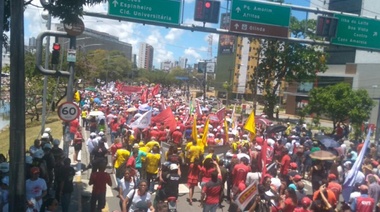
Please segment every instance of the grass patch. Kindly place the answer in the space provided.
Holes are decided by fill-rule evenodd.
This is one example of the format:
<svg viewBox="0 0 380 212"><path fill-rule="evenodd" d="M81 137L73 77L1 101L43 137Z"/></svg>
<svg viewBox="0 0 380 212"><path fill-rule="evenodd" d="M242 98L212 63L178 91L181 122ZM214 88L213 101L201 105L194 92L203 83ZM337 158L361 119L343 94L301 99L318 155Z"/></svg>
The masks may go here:
<svg viewBox="0 0 380 212"><path fill-rule="evenodd" d="M39 134L41 129L41 121L34 121L32 122L26 118L26 148L29 149L29 148L33 143L36 138L39 138ZM62 122L59 118L57 114L58 113L52 112L54 113L51 113L46 122L45 127L47 127L51 128L53 137L61 140L62 136ZM4 130L0 132L0 141L2 141L0 144L0 153L1 153L7 156L8 155L9 145L9 128L7 127L8 128L4 128Z"/></svg>

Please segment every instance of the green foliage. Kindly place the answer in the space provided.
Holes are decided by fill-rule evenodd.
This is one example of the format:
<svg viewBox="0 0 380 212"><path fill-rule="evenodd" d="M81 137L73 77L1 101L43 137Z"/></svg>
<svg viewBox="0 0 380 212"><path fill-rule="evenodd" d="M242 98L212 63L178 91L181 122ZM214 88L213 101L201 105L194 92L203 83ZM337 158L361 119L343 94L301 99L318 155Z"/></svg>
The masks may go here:
<svg viewBox="0 0 380 212"><path fill-rule="evenodd" d="M35 65L35 61L36 55L32 52L25 52L25 68L26 86L25 84L26 97L25 102L26 112L32 120L34 119L39 120L41 113L41 109L43 90L43 86L44 76L40 72L36 70ZM67 83L67 79L61 79L59 84L57 86L57 78L52 76L48 76L47 93L47 102L49 106L51 102L55 102L58 100L58 96L63 95L65 91L64 87L65 88ZM54 97L54 93L57 88L57 95ZM43 58L45 58L44 55L43 53ZM42 52L45 53L45 51Z"/></svg>
<svg viewBox="0 0 380 212"><path fill-rule="evenodd" d="M309 96L309 102L308 106L303 109L307 113L315 113L319 117L322 115L326 116L333 121L333 126L340 122L343 122L349 120L354 125L360 126L364 121L368 120L372 109L374 105L373 100L369 96L367 91L362 89L357 90L353 90L349 84L345 83L341 83L323 88L315 88L310 91Z"/></svg>
<svg viewBox="0 0 380 212"><path fill-rule="evenodd" d="M83 79L86 81L95 81L95 79L100 79L108 82L111 81L121 80L122 81L126 80L132 73L132 65L131 61L127 58L125 56L122 52L118 51L110 51L98 49L85 54L79 54L76 65L76 77Z"/></svg>
<svg viewBox="0 0 380 212"><path fill-rule="evenodd" d="M325 54L315 46L308 45L297 43L274 40L268 40L260 40L260 49L258 49L256 57L260 57L260 63L256 68L257 73L258 89L263 92L265 104L264 111L270 118L273 118L274 107L278 102L277 94L281 85L284 81L289 83L296 82L306 82L313 81L317 76L317 72L325 72L327 68L325 61ZM312 29L305 30L305 25L308 28L315 28L315 21L298 21L295 17L291 17L291 33L298 37L307 37ZM254 86L256 76L252 74L250 84Z"/></svg>
<svg viewBox="0 0 380 212"><path fill-rule="evenodd" d="M51 0L51 2L50 3L42 4L44 8L48 10L52 15L52 16L60 19L65 23L76 23L79 18L83 16L83 8L85 5L89 5L98 4L102 2L107 2L104 0ZM44 0L42 0L46 2L48 1Z"/></svg>

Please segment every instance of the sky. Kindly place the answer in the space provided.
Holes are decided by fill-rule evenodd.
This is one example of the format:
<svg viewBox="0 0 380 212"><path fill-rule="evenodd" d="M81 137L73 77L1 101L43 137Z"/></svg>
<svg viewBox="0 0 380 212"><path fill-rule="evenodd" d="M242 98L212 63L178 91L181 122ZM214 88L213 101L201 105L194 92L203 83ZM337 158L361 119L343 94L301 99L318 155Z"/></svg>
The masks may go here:
<svg viewBox="0 0 380 212"><path fill-rule="evenodd" d="M210 33L194 32L185 30L148 25L144 25L132 22L118 21L85 16L83 18L86 28L90 28L98 31L105 32L118 37L120 41L132 44L132 53L138 55L139 48L138 44L142 42L148 43L154 47L154 60L153 64L156 68L160 68L160 63L167 60L174 61L179 60L180 56L188 59L188 64L194 64L201 60L210 59L217 56L219 34L212 34L213 41L212 44L212 55L208 54L209 45L208 40ZM25 44L28 45L28 41L30 37L36 37L42 31L46 29L46 23L41 16L43 9L33 6L28 6L25 11L24 15L25 31ZM193 20L195 4L195 0L185 0L183 24L189 25L193 24L199 26L203 24ZM108 3L103 3L90 7L85 7L85 11L97 12L106 14L108 10ZM305 6L310 6L310 0L286 0L285 2L291 4ZM221 6L220 12L224 14L227 10L227 0L221 0ZM300 13L293 14L300 19L304 18L307 15ZM219 24L206 24L207 27L219 28ZM40 6L40 0L33 0L32 5ZM54 18L51 23L59 23L59 20ZM230 1L229 7L232 7Z"/></svg>

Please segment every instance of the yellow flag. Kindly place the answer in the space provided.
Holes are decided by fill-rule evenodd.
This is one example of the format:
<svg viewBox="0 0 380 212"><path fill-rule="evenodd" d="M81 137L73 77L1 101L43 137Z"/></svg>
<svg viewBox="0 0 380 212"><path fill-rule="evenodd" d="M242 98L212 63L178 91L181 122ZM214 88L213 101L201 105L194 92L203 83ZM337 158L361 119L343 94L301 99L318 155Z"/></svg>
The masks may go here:
<svg viewBox="0 0 380 212"><path fill-rule="evenodd" d="M253 110L246 121L246 125L245 123L244 129L248 131L254 135L256 135L255 117L254 111Z"/></svg>
<svg viewBox="0 0 380 212"><path fill-rule="evenodd" d="M194 141L197 141L198 137L197 134L197 130L196 126L197 128L196 122L197 124L196 115L192 116L195 118L193 118L192 133L192 139L193 137Z"/></svg>
<svg viewBox="0 0 380 212"><path fill-rule="evenodd" d="M224 128L226 136L225 138L227 139L224 141L224 144L227 144L229 141L228 128L228 124L226 118L224 120L224 124L225 130Z"/></svg>
<svg viewBox="0 0 380 212"><path fill-rule="evenodd" d="M209 126L209 119L207 119L205 124L203 125L205 125L203 134L202 139L200 143L198 143L198 146L203 147L201 148L207 147L207 138Z"/></svg>

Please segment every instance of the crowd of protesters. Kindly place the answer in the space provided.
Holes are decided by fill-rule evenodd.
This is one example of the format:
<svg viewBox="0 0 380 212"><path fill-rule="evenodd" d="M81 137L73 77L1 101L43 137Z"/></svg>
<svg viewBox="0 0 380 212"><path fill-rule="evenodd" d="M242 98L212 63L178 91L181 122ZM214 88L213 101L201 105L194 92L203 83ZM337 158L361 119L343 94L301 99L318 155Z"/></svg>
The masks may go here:
<svg viewBox="0 0 380 212"><path fill-rule="evenodd" d="M337 126L334 138L339 143L338 147L328 148L321 142L314 139L310 129L305 125L287 123L284 129L276 132L268 132L269 126L262 124L256 124L255 134L245 129L245 121L235 114L235 109L225 109L221 106L209 104L201 107L202 101L190 100L175 90L157 90L157 86L147 86L139 94L122 92L119 85L115 84L111 87L94 91L79 91L80 95L78 102L82 109L81 124L78 119L70 123L72 145L75 151L73 163L78 162L78 154L84 145L90 154L91 177L89 183L93 188L90 204L92 211L101 211L105 206L106 185L112 186L110 175L106 172L107 164L111 162L117 181L121 211L167 211L167 205L163 202L171 197L178 198L180 182L186 182L189 189L187 201L191 205L201 206L204 212L214 211L223 206L224 201L228 201L228 211L335 211L339 210L356 211L378 211L377 205L380 193L377 150L374 144L364 148L364 140L348 143L343 140L348 137L348 126L344 127ZM59 140L52 139L49 127L42 136L29 149L27 160L27 188L31 193L28 197L28 208L39 210L46 195L53 194L54 200L61 203L63 211L67 211L72 190L72 178L76 172L70 167L71 160L64 157L63 152L59 147ZM361 151L368 150L360 170L355 174L353 190L349 200L341 203L344 182L349 174L355 169L354 165ZM243 209L237 198L253 184L258 185L256 194ZM334 160L312 159L311 154L322 150L330 151L336 155ZM227 146L231 149L221 158L214 151L219 146ZM149 124L145 126L142 117L149 112L153 113ZM199 184L201 192L199 199L195 198L194 190ZM81 133L89 130L89 136L86 141ZM5 191L8 178L2 177ZM304 188L311 181L311 191ZM170 147L164 150L163 143Z"/></svg>

